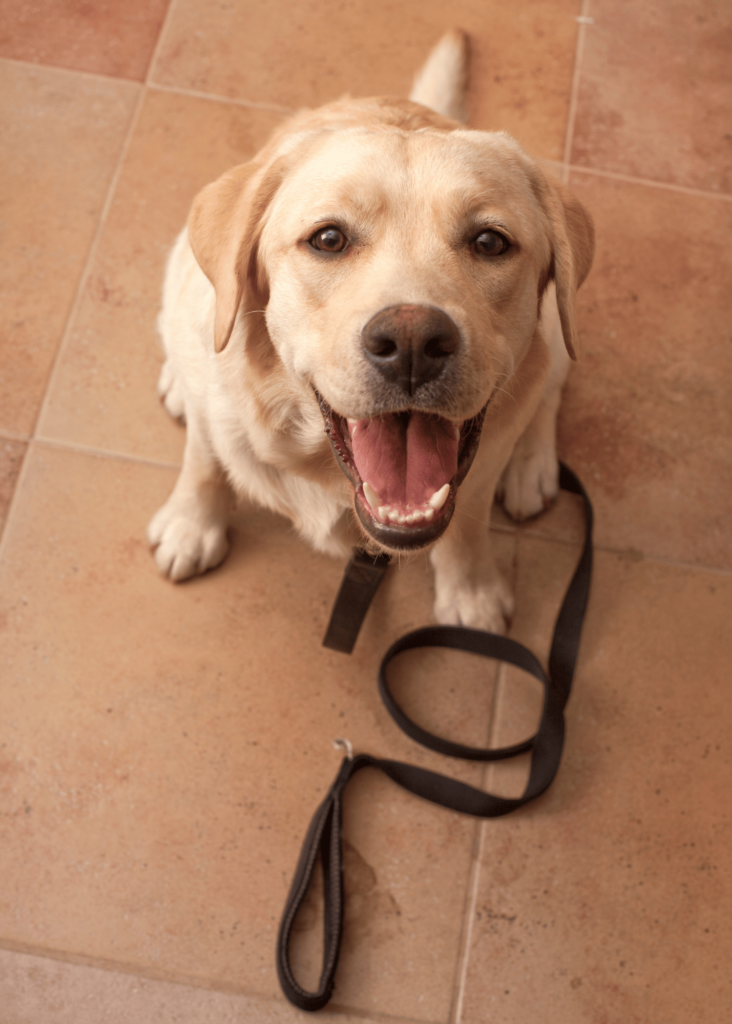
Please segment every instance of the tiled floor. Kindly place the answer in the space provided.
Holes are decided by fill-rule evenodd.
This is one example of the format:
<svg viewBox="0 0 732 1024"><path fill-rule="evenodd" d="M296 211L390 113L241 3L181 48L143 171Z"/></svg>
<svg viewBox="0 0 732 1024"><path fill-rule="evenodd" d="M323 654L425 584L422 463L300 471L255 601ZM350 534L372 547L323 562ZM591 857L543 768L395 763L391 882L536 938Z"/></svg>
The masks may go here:
<svg viewBox="0 0 732 1024"><path fill-rule="evenodd" d="M434 0L369 0L108 1L96 4L5 0L0 41L3 191L0 424L0 913L0 1024L287 1022L303 1018L280 997L272 954L278 919L306 824L337 766L330 738L346 734L358 749L446 769L398 733L376 698L376 663L392 638L430 620L430 576L421 558L391 573L350 659L319 647L342 566L309 552L276 517L243 509L228 562L215 573L178 587L159 578L144 539L145 524L169 491L184 439L154 396L160 359L154 325L165 255L198 188L257 149L286 108L317 103L342 93L406 92L413 70L449 22L469 30L473 42L472 122L512 132L534 154L556 163L595 217L599 242L595 269L579 297L583 355L570 380L560 426L561 453L585 480L598 512L596 571L559 777L545 798L512 816L481 824L412 799L375 774L363 773L349 790L346 815L347 927L330 1020L520 1024L671 1024L726 1019L732 1005L732 756L732 287L732 9L713 0L629 6L616 0L455 0L448 11ZM567 497L541 519L518 530L496 513L499 554L518 594L513 634L543 654L581 532L576 505ZM536 692L504 671L496 676L465 658L445 689L446 665L435 655L419 664L422 714L468 742L517 739L535 712ZM524 764L481 770L455 763L452 774L503 793L520 789ZM297 956L304 975L313 975L318 926L312 906L301 918Z"/></svg>

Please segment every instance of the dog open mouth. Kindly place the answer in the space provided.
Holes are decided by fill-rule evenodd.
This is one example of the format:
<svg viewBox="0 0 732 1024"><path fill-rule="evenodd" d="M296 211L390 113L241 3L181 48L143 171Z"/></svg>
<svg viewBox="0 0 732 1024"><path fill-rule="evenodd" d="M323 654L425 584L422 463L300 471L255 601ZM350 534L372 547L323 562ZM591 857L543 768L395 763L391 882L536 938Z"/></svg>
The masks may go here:
<svg viewBox="0 0 732 1024"><path fill-rule="evenodd" d="M454 512L457 490L464 479L476 454L487 406L475 417L460 423L419 411L392 413L359 420L349 419L337 414L316 391L330 443L339 465L353 486L355 511L364 530L383 547L394 550L417 549L432 543L445 531Z"/></svg>

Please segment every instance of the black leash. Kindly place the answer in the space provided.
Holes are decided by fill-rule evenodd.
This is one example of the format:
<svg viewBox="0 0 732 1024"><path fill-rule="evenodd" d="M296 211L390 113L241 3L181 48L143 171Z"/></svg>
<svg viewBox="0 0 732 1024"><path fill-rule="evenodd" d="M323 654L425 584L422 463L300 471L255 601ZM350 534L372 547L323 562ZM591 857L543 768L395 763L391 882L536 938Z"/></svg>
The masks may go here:
<svg viewBox="0 0 732 1024"><path fill-rule="evenodd" d="M577 477L565 465L560 465L560 487L583 497L586 527L583 551L557 618L550 651L548 674L528 648L506 637L478 630L446 626L425 627L396 640L385 656L379 671L379 694L397 725L416 742L447 756L479 761L501 760L531 751L530 775L522 797L501 798L446 776L400 762L360 754L344 758L334 782L314 816L307 832L281 921L277 945L277 969L282 990L289 1001L301 1010L314 1011L324 1007L331 998L340 949L344 908L341 837L343 792L352 776L364 767L378 768L400 786L425 799L455 811L485 818L503 816L536 798L549 787L559 768L565 733L564 708L569 698L591 579L593 511L588 497ZM429 733L411 720L397 704L388 686L387 666L399 653L421 647L444 647L511 663L536 677L544 686L544 703L538 731L530 739L510 747L491 749L466 747ZM344 577L323 644L350 654L363 617L388 565L388 556L370 557L365 552L355 552ZM289 943L294 922L309 886L320 853L324 885L324 945L322 973L317 991L309 992L296 982L289 959Z"/></svg>

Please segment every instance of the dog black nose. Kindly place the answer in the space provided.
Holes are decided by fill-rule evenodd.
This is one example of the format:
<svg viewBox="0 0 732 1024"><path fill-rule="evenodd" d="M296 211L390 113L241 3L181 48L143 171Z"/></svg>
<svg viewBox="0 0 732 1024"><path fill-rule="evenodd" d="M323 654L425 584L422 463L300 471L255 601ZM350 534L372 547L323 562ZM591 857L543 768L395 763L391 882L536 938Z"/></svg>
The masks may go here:
<svg viewBox="0 0 732 1024"><path fill-rule="evenodd" d="M369 321L362 332L362 342L366 357L389 383L397 384L410 396L421 386L437 378L443 371L448 361L460 347L460 336L457 326L444 312L434 307L414 305L396 305L382 310Z"/></svg>

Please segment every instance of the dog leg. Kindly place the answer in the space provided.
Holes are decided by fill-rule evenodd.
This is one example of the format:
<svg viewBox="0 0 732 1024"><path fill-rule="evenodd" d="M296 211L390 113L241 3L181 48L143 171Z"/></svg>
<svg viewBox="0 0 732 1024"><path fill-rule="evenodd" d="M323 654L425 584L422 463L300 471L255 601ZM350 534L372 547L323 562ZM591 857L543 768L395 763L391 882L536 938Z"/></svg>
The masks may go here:
<svg viewBox="0 0 732 1024"><path fill-rule="evenodd" d="M538 409L516 444L496 490L497 496L513 519L521 521L539 514L549 506L558 493L558 464L556 446L556 424L563 386L571 363L562 336L553 284L548 290L542 312L542 330L551 353L551 368Z"/></svg>
<svg viewBox="0 0 732 1024"><path fill-rule="evenodd" d="M172 418L185 423L185 406L183 393L171 359L167 358L161 370L157 386L158 394L167 411Z"/></svg>
<svg viewBox="0 0 732 1024"><path fill-rule="evenodd" d="M160 571L174 581L180 581L213 568L220 564L228 552L227 528L231 501L231 491L196 419L189 417L183 467L172 494L166 503L155 515L148 526L147 537L150 544L156 547L155 558Z"/></svg>
<svg viewBox="0 0 732 1024"><path fill-rule="evenodd" d="M458 508L448 531L430 552L430 560L434 569L436 597L434 611L437 622L448 625L460 625L503 634L512 616L514 603L510 588L497 569L487 524L472 516L487 516L489 507L484 499L465 502Z"/></svg>

